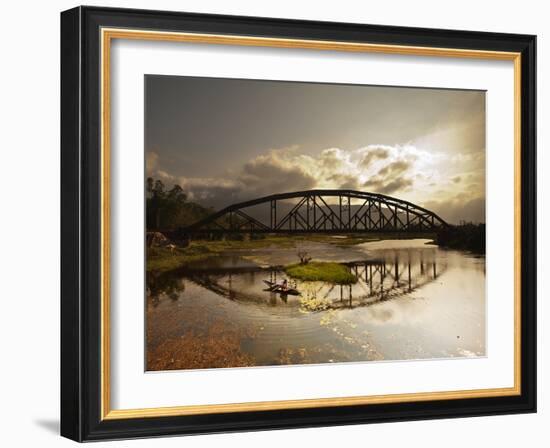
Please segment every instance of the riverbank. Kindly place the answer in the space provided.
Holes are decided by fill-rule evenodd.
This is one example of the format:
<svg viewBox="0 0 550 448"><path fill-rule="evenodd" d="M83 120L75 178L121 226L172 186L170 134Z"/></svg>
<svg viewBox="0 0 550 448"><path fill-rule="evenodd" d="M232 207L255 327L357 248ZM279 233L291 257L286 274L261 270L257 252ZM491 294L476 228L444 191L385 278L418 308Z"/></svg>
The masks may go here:
<svg viewBox="0 0 550 448"><path fill-rule="evenodd" d="M387 239L411 239L411 234L397 234L382 233L378 234L358 235L332 235L320 234L298 235L267 235L247 240L200 240L192 241L186 248L176 248L172 250L162 247L147 248L146 267L147 271L165 272L177 269L202 260L230 252L247 251L260 249L279 248L286 248L290 249L299 247L301 244L309 242L328 244L342 248L350 247L365 243ZM424 235L414 235L415 238L435 238L431 233Z"/></svg>
<svg viewBox="0 0 550 448"><path fill-rule="evenodd" d="M266 248L272 246L293 248L294 244L294 238L284 237L268 237L260 239L244 240L199 240L190 242L189 246L172 250L162 247L147 248L147 257L146 270L151 271L164 272L180 268L192 263L227 252L239 250L248 250L262 248Z"/></svg>
<svg viewBox="0 0 550 448"><path fill-rule="evenodd" d="M365 243L390 239L411 239L411 234L400 234L380 233L378 234L352 235L335 235L319 234L297 235L264 235L260 237L246 240L200 240L192 241L186 248L177 248L172 251L163 247L148 248L146 270L150 271L165 272L183 267L201 260L230 252L246 251L273 248L296 248L307 242L327 244L342 248L350 247ZM415 238L435 238L434 234L414 235Z"/></svg>

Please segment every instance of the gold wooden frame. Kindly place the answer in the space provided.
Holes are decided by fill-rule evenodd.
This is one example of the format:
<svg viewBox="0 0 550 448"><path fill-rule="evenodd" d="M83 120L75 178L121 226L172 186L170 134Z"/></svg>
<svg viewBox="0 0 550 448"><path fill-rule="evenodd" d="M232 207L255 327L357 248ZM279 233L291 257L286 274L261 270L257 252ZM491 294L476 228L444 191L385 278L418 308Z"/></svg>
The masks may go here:
<svg viewBox="0 0 550 448"><path fill-rule="evenodd" d="M101 209L101 342L101 420L153 417L158 417L269 410L298 409L324 407L473 398L521 395L521 273L520 269L521 239L521 53L509 52L361 43L222 35L148 31L132 29L101 28ZM503 388L364 396L238 403L211 405L198 405L118 410L110 407L110 217L110 51L112 39L122 39L195 43L323 50L426 56L450 57L514 61L514 207L515 213L514 234L514 387Z"/></svg>

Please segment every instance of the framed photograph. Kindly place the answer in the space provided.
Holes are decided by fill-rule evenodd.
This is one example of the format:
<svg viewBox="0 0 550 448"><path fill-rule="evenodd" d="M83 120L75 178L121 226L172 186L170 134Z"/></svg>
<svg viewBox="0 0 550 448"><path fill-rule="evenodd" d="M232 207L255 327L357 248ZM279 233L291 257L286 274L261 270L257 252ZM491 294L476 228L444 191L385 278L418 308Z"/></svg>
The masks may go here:
<svg viewBox="0 0 550 448"><path fill-rule="evenodd" d="M61 434L76 441L536 412L536 327L535 36L87 7L80 7L61 13L62 326Z"/></svg>

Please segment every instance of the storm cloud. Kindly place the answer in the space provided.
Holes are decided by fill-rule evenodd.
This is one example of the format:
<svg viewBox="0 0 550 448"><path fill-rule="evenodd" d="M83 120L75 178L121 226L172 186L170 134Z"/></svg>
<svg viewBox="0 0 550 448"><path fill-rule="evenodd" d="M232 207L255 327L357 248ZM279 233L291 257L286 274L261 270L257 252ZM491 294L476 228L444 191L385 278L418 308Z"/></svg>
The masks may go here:
<svg viewBox="0 0 550 448"><path fill-rule="evenodd" d="M364 183L364 186L376 193L388 194L388 195L396 192L403 191L413 186L413 179L404 177L400 177L393 180L387 181L381 178L378 178L374 180L370 180Z"/></svg>

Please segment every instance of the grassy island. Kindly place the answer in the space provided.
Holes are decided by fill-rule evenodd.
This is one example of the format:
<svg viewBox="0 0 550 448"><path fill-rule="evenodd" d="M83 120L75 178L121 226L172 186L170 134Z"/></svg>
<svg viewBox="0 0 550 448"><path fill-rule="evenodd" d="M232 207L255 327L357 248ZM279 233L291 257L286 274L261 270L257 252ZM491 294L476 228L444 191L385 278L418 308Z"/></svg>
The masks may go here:
<svg viewBox="0 0 550 448"><path fill-rule="evenodd" d="M350 271L348 267L342 264L333 262L311 262L307 264L294 264L286 266L284 270L291 277L306 281L324 281L339 284L349 284L356 283L357 279Z"/></svg>

